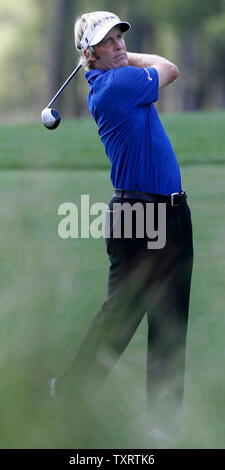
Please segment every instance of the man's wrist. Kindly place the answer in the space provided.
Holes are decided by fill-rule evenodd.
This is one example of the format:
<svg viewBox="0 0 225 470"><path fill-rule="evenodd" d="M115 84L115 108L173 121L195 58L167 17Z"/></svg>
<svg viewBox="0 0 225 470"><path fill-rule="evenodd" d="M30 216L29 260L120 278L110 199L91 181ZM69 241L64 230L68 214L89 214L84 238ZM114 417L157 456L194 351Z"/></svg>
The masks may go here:
<svg viewBox="0 0 225 470"><path fill-rule="evenodd" d="M149 54L127 52L128 60L128 64L132 66L141 67L139 68L147 67L151 67L156 60L158 56Z"/></svg>
<svg viewBox="0 0 225 470"><path fill-rule="evenodd" d="M144 54L137 53L127 52L128 59L128 63L130 66L143 67L147 65L144 65L144 61L143 58ZM145 61L146 63L146 60Z"/></svg>
<svg viewBox="0 0 225 470"><path fill-rule="evenodd" d="M160 56L151 54L135 53L127 52L128 62L129 65L139 67L141 68L154 66L155 65L159 65L167 63L169 64L168 60Z"/></svg>

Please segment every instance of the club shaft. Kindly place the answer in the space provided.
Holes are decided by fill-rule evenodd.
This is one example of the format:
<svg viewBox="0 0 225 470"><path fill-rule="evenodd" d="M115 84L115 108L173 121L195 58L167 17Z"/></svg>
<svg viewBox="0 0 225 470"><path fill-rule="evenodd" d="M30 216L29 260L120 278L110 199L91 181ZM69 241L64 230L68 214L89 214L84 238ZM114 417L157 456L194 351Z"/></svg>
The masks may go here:
<svg viewBox="0 0 225 470"><path fill-rule="evenodd" d="M61 93L71 80L78 71L82 66L82 64L79 64L74 70L62 86L58 91L54 97L52 99L47 106L47 108L50 108L51 106L55 101Z"/></svg>

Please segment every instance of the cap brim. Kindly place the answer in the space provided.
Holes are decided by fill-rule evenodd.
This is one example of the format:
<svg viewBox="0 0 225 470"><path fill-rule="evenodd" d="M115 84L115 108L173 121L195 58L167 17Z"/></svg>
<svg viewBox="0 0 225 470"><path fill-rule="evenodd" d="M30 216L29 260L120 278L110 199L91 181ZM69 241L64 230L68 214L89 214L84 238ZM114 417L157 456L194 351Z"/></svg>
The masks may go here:
<svg viewBox="0 0 225 470"><path fill-rule="evenodd" d="M100 31L98 31L89 44L89 46L94 46L100 43L108 33L110 30L116 26L120 26L121 27L121 31L124 32L128 31L131 27L131 25L127 22L122 22L115 20L116 21L107 24L102 27Z"/></svg>

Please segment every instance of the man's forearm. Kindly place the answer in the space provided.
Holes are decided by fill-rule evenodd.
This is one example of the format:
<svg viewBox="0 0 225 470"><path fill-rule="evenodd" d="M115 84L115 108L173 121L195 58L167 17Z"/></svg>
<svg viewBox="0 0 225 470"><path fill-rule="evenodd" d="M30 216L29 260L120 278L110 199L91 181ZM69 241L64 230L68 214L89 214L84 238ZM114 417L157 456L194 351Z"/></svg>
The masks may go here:
<svg viewBox="0 0 225 470"><path fill-rule="evenodd" d="M141 68L154 66L155 65L172 64L171 62L164 58L157 55L149 54L135 53L127 52L128 60L129 65L139 67Z"/></svg>

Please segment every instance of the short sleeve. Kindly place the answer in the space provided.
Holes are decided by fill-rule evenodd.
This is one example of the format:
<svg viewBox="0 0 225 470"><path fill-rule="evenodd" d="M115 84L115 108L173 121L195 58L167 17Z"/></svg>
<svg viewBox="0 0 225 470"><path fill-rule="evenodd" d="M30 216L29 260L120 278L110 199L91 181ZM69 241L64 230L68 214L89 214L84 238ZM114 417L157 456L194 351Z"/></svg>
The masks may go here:
<svg viewBox="0 0 225 470"><path fill-rule="evenodd" d="M132 66L127 66L115 69L114 68L113 85L113 91L115 95L115 99L120 102L120 109L124 106L131 108L134 108L138 106L142 106L153 103L158 100L158 91L159 81L158 74L157 70L153 67L143 68L139 68Z"/></svg>

